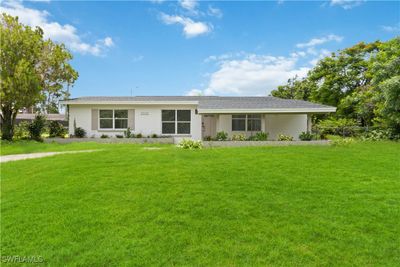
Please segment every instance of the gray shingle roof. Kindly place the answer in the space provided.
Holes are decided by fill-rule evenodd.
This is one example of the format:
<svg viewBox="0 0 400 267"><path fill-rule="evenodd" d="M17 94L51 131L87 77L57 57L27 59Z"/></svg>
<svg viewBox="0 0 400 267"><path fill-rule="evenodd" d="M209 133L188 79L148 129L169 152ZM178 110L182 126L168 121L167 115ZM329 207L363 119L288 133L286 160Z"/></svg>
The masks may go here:
<svg viewBox="0 0 400 267"><path fill-rule="evenodd" d="M213 109L288 109L286 108L295 109L297 108L302 109L304 108L309 109L333 108L331 106L323 105L305 101L299 100L283 99L269 96L265 97L248 96L242 97L197 96L93 96L83 97L69 99L68 102L73 103L79 104L80 102L91 103L89 102L97 103L114 101L123 102L135 102L152 101L150 102L158 101L162 102L169 101L198 101L198 108L204 110Z"/></svg>

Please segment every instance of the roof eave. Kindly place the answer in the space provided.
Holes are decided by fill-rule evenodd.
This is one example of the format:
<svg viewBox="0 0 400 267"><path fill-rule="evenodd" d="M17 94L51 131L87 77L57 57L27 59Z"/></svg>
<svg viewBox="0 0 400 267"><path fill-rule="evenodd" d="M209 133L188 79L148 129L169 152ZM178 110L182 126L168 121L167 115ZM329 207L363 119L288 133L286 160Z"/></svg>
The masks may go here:
<svg viewBox="0 0 400 267"><path fill-rule="evenodd" d="M60 104L65 105L198 105L199 101L81 101L67 100L63 100L65 101L60 101Z"/></svg>
<svg viewBox="0 0 400 267"><path fill-rule="evenodd" d="M325 107L323 108L276 108L270 109L272 108L266 109L198 109L198 113L201 114L230 114L251 113L316 113L314 114L321 113L331 113L336 112L336 108L334 107Z"/></svg>

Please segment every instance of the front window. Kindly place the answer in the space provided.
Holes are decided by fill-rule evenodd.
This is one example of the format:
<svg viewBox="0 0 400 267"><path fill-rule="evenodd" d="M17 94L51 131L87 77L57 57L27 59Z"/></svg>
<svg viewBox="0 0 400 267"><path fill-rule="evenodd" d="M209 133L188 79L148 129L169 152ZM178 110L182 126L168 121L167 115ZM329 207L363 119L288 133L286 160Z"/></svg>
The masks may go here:
<svg viewBox="0 0 400 267"><path fill-rule="evenodd" d="M248 114L247 117L247 131L261 131L261 114Z"/></svg>
<svg viewBox="0 0 400 267"><path fill-rule="evenodd" d="M246 127L246 115L232 115L232 131L245 131Z"/></svg>
<svg viewBox="0 0 400 267"><path fill-rule="evenodd" d="M99 113L99 119L100 129L126 129L128 126L128 111L126 110L100 110Z"/></svg>
<svg viewBox="0 0 400 267"><path fill-rule="evenodd" d="M247 131L261 131L261 114L238 114L236 115L232 115L232 131L246 131L247 128Z"/></svg>
<svg viewBox="0 0 400 267"><path fill-rule="evenodd" d="M192 110L162 110L162 134L190 134L191 111Z"/></svg>

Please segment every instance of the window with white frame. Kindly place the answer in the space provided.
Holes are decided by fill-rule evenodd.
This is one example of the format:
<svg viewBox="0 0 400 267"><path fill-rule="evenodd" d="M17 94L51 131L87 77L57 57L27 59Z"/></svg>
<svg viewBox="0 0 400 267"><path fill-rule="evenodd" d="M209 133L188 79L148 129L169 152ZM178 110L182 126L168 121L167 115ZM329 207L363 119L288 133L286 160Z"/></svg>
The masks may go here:
<svg viewBox="0 0 400 267"><path fill-rule="evenodd" d="M111 109L107 110L99 110L99 123L100 129L126 129L128 126L128 110L114 110Z"/></svg>
<svg viewBox="0 0 400 267"><path fill-rule="evenodd" d="M191 110L162 110L162 134L190 134L191 112Z"/></svg>
<svg viewBox="0 0 400 267"><path fill-rule="evenodd" d="M232 115L232 131L261 131L261 114L234 114L236 115Z"/></svg>

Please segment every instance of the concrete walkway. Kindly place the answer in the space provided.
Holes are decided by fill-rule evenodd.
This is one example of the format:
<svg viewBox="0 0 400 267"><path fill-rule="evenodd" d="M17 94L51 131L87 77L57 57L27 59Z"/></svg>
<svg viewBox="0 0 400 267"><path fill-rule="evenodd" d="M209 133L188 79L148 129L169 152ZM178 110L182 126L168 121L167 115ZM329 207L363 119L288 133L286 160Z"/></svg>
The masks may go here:
<svg viewBox="0 0 400 267"><path fill-rule="evenodd" d="M52 152L30 153L28 154L18 154L12 155L0 156L0 163L4 163L5 162L22 160L29 159L39 158L52 156L62 154L71 154L89 152L101 151L97 149L98 150L82 150L72 151Z"/></svg>

